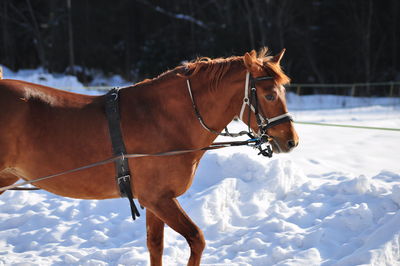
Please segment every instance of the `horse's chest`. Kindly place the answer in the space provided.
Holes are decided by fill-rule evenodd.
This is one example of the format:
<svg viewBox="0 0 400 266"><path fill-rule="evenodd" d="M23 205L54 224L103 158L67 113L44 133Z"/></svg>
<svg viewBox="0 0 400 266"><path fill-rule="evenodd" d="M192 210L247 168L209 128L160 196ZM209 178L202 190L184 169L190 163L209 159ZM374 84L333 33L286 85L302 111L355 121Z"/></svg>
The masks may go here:
<svg viewBox="0 0 400 266"><path fill-rule="evenodd" d="M192 184L199 160L191 158L174 158L165 158L154 160L150 160L142 165L139 161L136 168L137 170L137 180L136 180L138 192L141 193L140 190L146 191L150 193L164 193L166 190L173 194L174 197L181 195L187 191ZM135 176L135 168L133 165L132 170Z"/></svg>

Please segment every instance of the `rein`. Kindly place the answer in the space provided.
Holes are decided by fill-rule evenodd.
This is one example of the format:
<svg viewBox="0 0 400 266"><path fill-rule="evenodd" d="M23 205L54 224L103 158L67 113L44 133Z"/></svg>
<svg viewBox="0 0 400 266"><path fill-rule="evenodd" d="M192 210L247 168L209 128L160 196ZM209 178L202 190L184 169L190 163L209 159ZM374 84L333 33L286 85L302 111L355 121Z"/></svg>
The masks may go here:
<svg viewBox="0 0 400 266"><path fill-rule="evenodd" d="M195 152L202 151L213 150L227 147L244 146L248 146L256 148L260 143L258 139L250 139L245 141L221 142L217 142L205 147L195 149L181 150L170 151L157 153L147 154L123 154L109 158L104 160L80 167L72 169L58 173L34 179L20 183L7 186L0 188L0 192L8 190L38 190L38 188L18 188L18 187L31 184L67 174L69 174L110 163L129 158L155 157L178 155Z"/></svg>

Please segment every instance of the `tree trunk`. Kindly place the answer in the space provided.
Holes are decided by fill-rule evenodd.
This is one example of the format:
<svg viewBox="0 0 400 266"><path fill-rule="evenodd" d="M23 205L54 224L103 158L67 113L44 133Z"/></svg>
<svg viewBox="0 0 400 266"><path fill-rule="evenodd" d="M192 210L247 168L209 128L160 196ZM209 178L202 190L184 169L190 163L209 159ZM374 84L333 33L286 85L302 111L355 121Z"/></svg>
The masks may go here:
<svg viewBox="0 0 400 266"><path fill-rule="evenodd" d="M36 40L36 44L35 46L38 53L39 60L42 67L47 70L48 68L48 63L46 58L45 47L41 32L40 31L39 26L32 7L30 0L26 0L27 5L32 22L33 26L34 36Z"/></svg>
<svg viewBox="0 0 400 266"><path fill-rule="evenodd" d="M13 47L9 30L8 25L8 0L3 0L3 2L1 6L2 8L1 25L2 23L2 38L4 58L4 64L11 68L11 69L15 69L15 59L13 51Z"/></svg>
<svg viewBox="0 0 400 266"><path fill-rule="evenodd" d="M72 16L72 11L71 13L72 8L71 4L71 0L65 0L67 1L68 19L68 38L69 58L69 73L75 75L75 65L74 48L73 35Z"/></svg>
<svg viewBox="0 0 400 266"><path fill-rule="evenodd" d="M250 41L251 49L255 49L255 43L254 32L254 28L252 18L252 13L253 13L251 9L247 0L245 0L244 3L246 11L245 15L247 19L248 25L248 30Z"/></svg>
<svg viewBox="0 0 400 266"><path fill-rule="evenodd" d="M373 11L373 5L372 0L369 0L368 3L367 18L365 32L364 36L365 50L365 80L368 84L369 83L371 79L371 27ZM367 94L368 96L370 92L370 88L368 85L367 87Z"/></svg>
<svg viewBox="0 0 400 266"><path fill-rule="evenodd" d="M396 77L397 63L397 53L398 47L397 43L398 35L397 30L397 25L398 19L397 19L399 7L398 9L398 0L393 0L392 3L391 7L392 11L392 16L393 22L391 25L392 29L391 33L392 37L392 45L391 62L391 66L393 74L393 79L397 78Z"/></svg>

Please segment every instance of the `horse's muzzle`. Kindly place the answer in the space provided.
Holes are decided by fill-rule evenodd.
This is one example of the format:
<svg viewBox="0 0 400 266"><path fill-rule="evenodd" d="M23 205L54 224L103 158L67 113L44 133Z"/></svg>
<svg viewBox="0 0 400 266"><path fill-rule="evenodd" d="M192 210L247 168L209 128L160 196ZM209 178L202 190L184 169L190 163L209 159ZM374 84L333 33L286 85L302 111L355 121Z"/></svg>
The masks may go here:
<svg viewBox="0 0 400 266"><path fill-rule="evenodd" d="M291 151L296 147L298 146L298 140L294 140L294 139L286 141L287 142L281 141L275 137L270 137L269 141L270 141L272 148L274 153L287 153Z"/></svg>

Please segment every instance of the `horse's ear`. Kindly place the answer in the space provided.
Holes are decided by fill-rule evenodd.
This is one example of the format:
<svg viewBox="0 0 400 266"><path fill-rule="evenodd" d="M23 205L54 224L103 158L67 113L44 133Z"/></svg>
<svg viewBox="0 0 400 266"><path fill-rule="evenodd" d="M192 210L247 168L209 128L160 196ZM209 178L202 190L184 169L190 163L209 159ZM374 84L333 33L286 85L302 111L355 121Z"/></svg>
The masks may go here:
<svg viewBox="0 0 400 266"><path fill-rule="evenodd" d="M249 53L246 52L245 56L244 54L244 63L245 67L249 70L252 70L254 66L254 63L256 59L255 55L255 51L254 50Z"/></svg>
<svg viewBox="0 0 400 266"><path fill-rule="evenodd" d="M280 53L274 56L271 60L271 61L276 63L279 64L286 50L284 47Z"/></svg>

